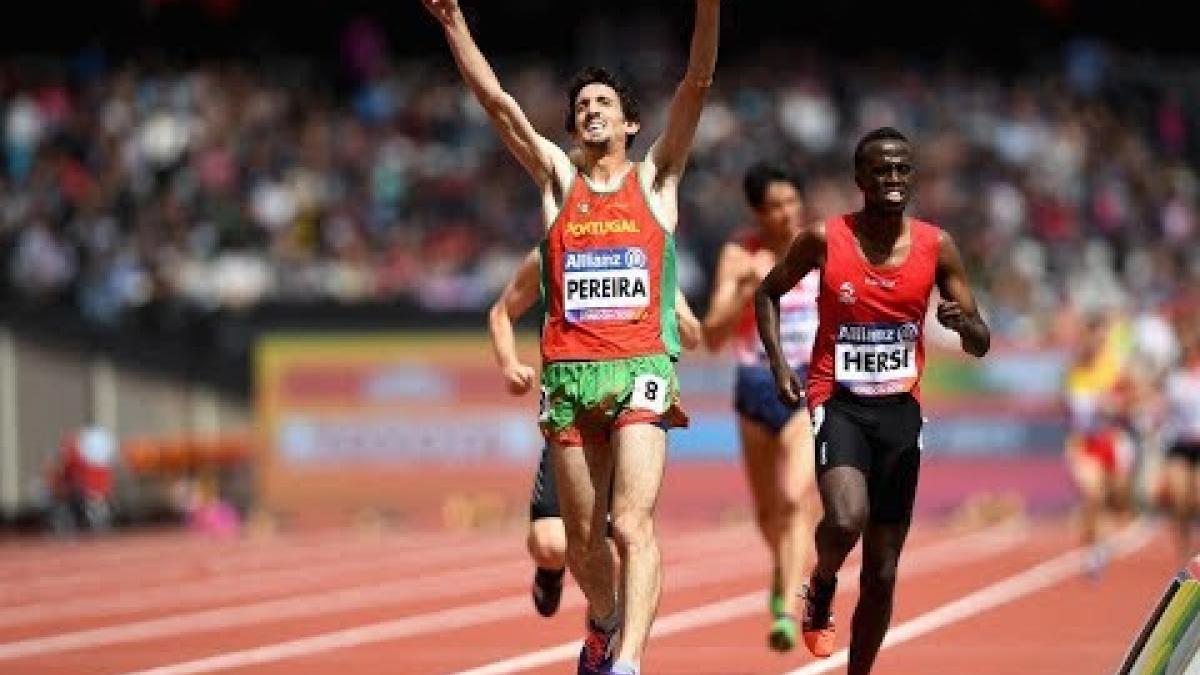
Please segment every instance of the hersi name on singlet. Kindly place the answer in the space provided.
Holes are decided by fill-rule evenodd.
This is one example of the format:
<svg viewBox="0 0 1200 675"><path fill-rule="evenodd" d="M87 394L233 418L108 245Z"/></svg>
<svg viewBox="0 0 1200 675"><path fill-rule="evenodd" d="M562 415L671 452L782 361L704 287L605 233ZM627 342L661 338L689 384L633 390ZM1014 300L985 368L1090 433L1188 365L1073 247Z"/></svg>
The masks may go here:
<svg viewBox="0 0 1200 675"><path fill-rule="evenodd" d="M843 324L838 327L835 340L835 373L837 381L845 383L879 383L895 380L907 380L917 375L916 348L920 333L919 325L911 322L895 324Z"/></svg>

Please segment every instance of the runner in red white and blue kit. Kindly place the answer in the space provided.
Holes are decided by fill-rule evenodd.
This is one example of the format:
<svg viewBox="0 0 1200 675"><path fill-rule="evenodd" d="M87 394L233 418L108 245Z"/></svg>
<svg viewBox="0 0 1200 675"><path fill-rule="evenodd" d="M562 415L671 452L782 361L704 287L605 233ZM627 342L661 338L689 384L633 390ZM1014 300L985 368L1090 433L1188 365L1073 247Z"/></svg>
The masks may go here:
<svg viewBox="0 0 1200 675"><path fill-rule="evenodd" d="M786 405L775 395L771 370L756 327L752 296L760 281L782 257L803 223L800 181L781 166L761 161L747 169L742 183L745 197L753 217L753 225L738 233L721 249L703 331L710 350L718 351L727 340L732 341L737 363L733 397L742 456L759 529L771 555L772 572L768 606L771 621L767 645L780 652L794 648L799 632L795 619L797 595L814 559L812 535L821 512L815 489L811 420L806 409ZM780 298L782 344L786 360L801 378L806 374L817 324L817 298L820 276L815 270Z"/></svg>
<svg viewBox="0 0 1200 675"><path fill-rule="evenodd" d="M905 216L915 176L910 144L902 133L887 126L863 136L854 153L855 180L864 197L863 210L811 225L798 234L784 259L767 275L755 295L758 325L781 399L795 406L802 400L800 384L781 347L779 298L812 270L820 269L819 324L807 381L807 403L813 417L818 485L825 513L816 533L818 560L807 590L803 629L806 645L818 657L831 655L836 640L830 607L839 569L861 535L864 543L860 595L853 620L847 673L853 675L869 674L890 621L898 560L909 528L920 463L922 418L919 400L919 382L924 359L924 325L930 294L936 283L943 299L937 307L937 320L959 334L963 350L978 357L987 353L991 334L979 314L958 250L950 235L934 225Z"/></svg>

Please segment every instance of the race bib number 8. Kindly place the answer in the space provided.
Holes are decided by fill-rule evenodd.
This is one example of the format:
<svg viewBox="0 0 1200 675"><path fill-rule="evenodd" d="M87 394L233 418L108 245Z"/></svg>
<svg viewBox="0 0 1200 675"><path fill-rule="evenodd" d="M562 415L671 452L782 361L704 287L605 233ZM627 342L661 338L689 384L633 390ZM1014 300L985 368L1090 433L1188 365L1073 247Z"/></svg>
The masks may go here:
<svg viewBox="0 0 1200 675"><path fill-rule="evenodd" d="M899 393L910 390L918 375L917 360L917 347L920 336L918 326L914 323L898 324L843 324L838 327L835 345L835 379L855 393L866 396Z"/></svg>
<svg viewBox="0 0 1200 675"><path fill-rule="evenodd" d="M666 411L670 392L668 388L668 382L664 378L651 374L642 374L635 379L632 394L629 405L630 409L648 410L660 415Z"/></svg>
<svg viewBox="0 0 1200 675"><path fill-rule="evenodd" d="M603 320L631 320L641 315L650 304L650 283L647 254L640 246L578 251L567 251L564 258L563 281L563 305L567 319L572 322Z"/></svg>

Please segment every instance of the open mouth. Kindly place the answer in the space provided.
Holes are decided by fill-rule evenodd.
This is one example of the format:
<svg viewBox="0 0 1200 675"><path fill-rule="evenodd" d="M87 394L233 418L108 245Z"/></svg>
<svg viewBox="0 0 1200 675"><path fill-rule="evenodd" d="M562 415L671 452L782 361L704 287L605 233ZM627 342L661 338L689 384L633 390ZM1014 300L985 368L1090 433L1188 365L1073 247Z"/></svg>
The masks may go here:
<svg viewBox="0 0 1200 675"><path fill-rule="evenodd" d="M905 194L904 190L892 189L884 192L884 197L887 202L903 202L905 198Z"/></svg>

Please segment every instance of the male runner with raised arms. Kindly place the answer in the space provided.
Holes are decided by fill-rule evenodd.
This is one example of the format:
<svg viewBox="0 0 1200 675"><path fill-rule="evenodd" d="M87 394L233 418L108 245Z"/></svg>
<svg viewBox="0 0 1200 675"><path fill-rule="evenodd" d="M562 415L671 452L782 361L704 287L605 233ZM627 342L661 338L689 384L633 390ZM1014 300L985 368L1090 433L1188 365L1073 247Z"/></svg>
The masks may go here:
<svg viewBox="0 0 1200 675"><path fill-rule="evenodd" d="M773 566L768 606L772 621L767 642L776 651L789 651L796 643L795 604L802 580L812 564L812 537L820 506L814 493L811 421L806 409L784 405L776 395L767 358L756 328L752 295L764 276L783 255L800 228L802 207L798 180L781 167L760 162L747 170L743 182L744 195L754 217L754 225L736 234L721 250L704 328L708 347L716 352L732 336L737 363L734 400L745 469L754 502L757 524L770 552ZM787 364L803 379L808 365L817 323L816 299L820 274L813 271L780 299L782 343Z"/></svg>
<svg viewBox="0 0 1200 675"><path fill-rule="evenodd" d="M566 560L566 540L548 444L542 449L531 492L530 507L530 524L527 539L527 548L536 567L531 593L535 609L543 616L553 616L557 611L561 598ZM517 348L513 327L514 322L535 304L541 294L541 251L535 248L517 268L489 312L489 331L494 353L510 393L520 396L528 393L536 380L536 370L521 361ZM690 350L697 348L702 340L701 327L683 293L677 289L675 309L683 348Z"/></svg>
<svg viewBox="0 0 1200 675"><path fill-rule="evenodd" d="M759 331L768 354L780 398L793 406L802 402L800 381L786 362L780 339L779 298L815 268L820 270L819 325L807 382L807 402L814 422L818 484L825 512L816 532L817 563L805 595L803 630L806 645L818 658L831 655L836 640L831 609L838 570L861 535L864 544L859 598L852 622L848 675L869 674L891 619L898 561L910 524L920 465L922 416L918 396L924 357L924 325L931 291L936 283L943 299L936 308L939 322L958 333L964 351L982 357L990 346L990 332L979 314L957 247L950 235L936 226L905 215L915 177L911 147L904 134L886 126L864 135L854 151L855 182L865 198L862 210L811 225L797 236L784 259L768 274L755 295Z"/></svg>
<svg viewBox="0 0 1200 675"><path fill-rule="evenodd" d="M578 665L578 673L637 674L660 596L662 570L653 517L665 465L666 427L686 425L671 357L680 353L679 338L672 305L675 295L674 232L678 216L677 191L716 62L720 0L697 0L688 68L671 101L662 135L652 143L643 162L629 160L628 143L641 127L635 98L611 73L599 68L584 69L569 86L566 125L578 152L577 161L534 129L524 112L502 86L475 43L456 0L422 0L441 24L458 68L508 148L531 175L541 194L546 235L542 250L546 306L542 335L542 429L551 445L567 537L567 562L588 600L588 628ZM613 566L605 534L611 484L612 533L621 562L620 593L613 594Z"/></svg>

